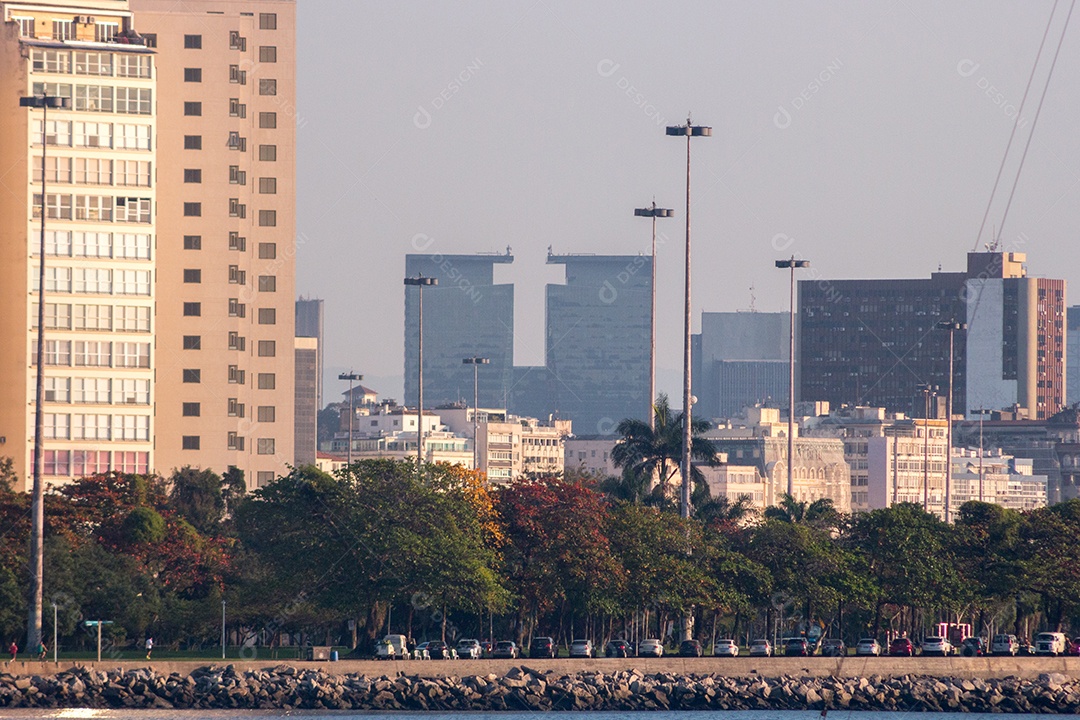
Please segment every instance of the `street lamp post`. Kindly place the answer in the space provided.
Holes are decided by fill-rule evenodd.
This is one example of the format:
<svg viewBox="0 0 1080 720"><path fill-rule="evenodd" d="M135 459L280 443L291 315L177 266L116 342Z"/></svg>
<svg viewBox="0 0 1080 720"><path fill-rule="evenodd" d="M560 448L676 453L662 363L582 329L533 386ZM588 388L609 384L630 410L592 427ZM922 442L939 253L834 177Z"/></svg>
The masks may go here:
<svg viewBox="0 0 1080 720"><path fill-rule="evenodd" d="M951 481L952 467L951 455L952 449L952 432L954 369L954 337L956 331L964 331L968 328L966 324L955 320L940 321L936 325L937 329L947 330L949 335L948 382L947 409L947 434L945 466L944 519L946 523L950 522Z"/></svg>
<svg viewBox="0 0 1080 720"><path fill-rule="evenodd" d="M349 381L349 411L348 434L347 461L347 466L352 466L353 429L354 421L354 406L353 385L354 381L358 382L363 380L363 375L351 372L339 374L338 379Z"/></svg>
<svg viewBox="0 0 1080 720"><path fill-rule="evenodd" d="M781 260L775 261L775 268L790 269L789 337L789 388L787 448L787 494L794 498L793 469L794 461L793 446L795 381L794 360L795 338L794 312L795 304L795 269L809 267L810 263L808 260L799 260L793 255L787 260Z"/></svg>
<svg viewBox="0 0 1080 720"><path fill-rule="evenodd" d="M688 117L685 125L666 127L666 136L686 136L686 195L685 240L684 314L683 403L683 423L682 452L680 469L681 481L680 514L685 519L690 517L691 461L692 423L691 374L691 331L692 327L691 306L691 141L692 137L708 137L712 135L712 128L707 126L695 126Z"/></svg>
<svg viewBox="0 0 1080 720"><path fill-rule="evenodd" d="M32 482L32 528L30 554L30 569L29 608L27 630L28 647L36 647L42 638L44 506L44 493L42 476L43 468L44 415L43 408L44 395L45 311L46 262L47 172L46 164L47 146L47 109L64 109L70 107L70 98L43 95L19 98L20 107L42 109L41 164L41 188L39 258L39 280L36 346L37 350L35 404L35 421Z"/></svg>
<svg viewBox="0 0 1080 720"><path fill-rule="evenodd" d="M418 293L418 393L417 412L418 416L417 439L417 472L419 477L422 468L424 445L423 412L423 290L425 286L431 286L439 284L437 278L425 277L419 274L414 278L405 277L404 285L417 287Z"/></svg>
<svg viewBox="0 0 1080 720"><path fill-rule="evenodd" d="M463 364L472 365L474 373L474 394L473 419L474 465L474 470L479 470L479 457L477 441L478 439L478 369L480 365L485 365L490 364L490 358L475 356L463 359Z"/></svg>
<svg viewBox="0 0 1080 720"><path fill-rule="evenodd" d="M222 659L224 660L226 656L226 601L222 599L222 631L221 635L222 655Z"/></svg>
<svg viewBox="0 0 1080 720"><path fill-rule="evenodd" d="M656 375L655 377L656 361L656 261L657 256L656 239L656 218L661 217L673 217L673 210L657 207L654 199L650 207L634 209L635 216L652 218L651 291L650 349L650 363L648 415L650 429L655 429Z"/></svg>
<svg viewBox="0 0 1080 720"><path fill-rule="evenodd" d="M979 468L978 472L979 482L979 492L978 497L980 502L984 502L984 476L983 457L984 453L983 434L983 424L985 416L993 412L993 410L984 408L979 408L969 411L973 414L979 414Z"/></svg>

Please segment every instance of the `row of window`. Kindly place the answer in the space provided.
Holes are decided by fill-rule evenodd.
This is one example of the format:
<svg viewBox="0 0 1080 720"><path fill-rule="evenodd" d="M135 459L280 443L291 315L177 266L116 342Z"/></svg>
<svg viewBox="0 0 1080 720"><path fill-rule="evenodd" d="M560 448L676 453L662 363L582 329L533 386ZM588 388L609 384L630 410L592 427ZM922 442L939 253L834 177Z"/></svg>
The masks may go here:
<svg viewBox="0 0 1080 720"><path fill-rule="evenodd" d="M257 388L261 390L272 390L276 389L276 377L275 373L257 373ZM228 365L228 382L231 384L245 384L246 373L236 365ZM195 368L186 368L182 370L182 382L189 384L201 384L201 369ZM242 410L239 416L242 416Z"/></svg>
<svg viewBox="0 0 1080 720"><path fill-rule="evenodd" d="M31 16L13 16L9 19L18 24L20 36L33 38L46 39L63 42L77 40L76 25L86 23L77 23L73 18L51 18L51 34L45 37L43 28L41 36L37 34L36 19ZM99 21L94 23L94 42L114 42L120 29L119 21Z"/></svg>
<svg viewBox="0 0 1080 720"><path fill-rule="evenodd" d="M152 78L152 56L145 54L122 53L118 54L96 51L75 51L44 49L34 49L32 55L32 71L38 73L65 74L126 77L131 78Z"/></svg>
<svg viewBox="0 0 1080 720"><path fill-rule="evenodd" d="M43 451L43 474L47 476L73 477L83 477L111 471L126 473L146 474L149 469L149 453L133 451L71 450L50 450Z"/></svg>
<svg viewBox="0 0 1080 720"><path fill-rule="evenodd" d="M274 438L257 438L256 451L258 455L273 455L276 451ZM201 447L201 437L185 435L181 440L183 450L199 450ZM236 433L230 432L227 439L229 450L244 450L244 438L237 435Z"/></svg>
<svg viewBox="0 0 1080 720"><path fill-rule="evenodd" d="M71 107L77 111L97 112L138 115L153 115L152 89L144 88L104 85L75 85L67 83L55 83L35 82L31 93L36 96L47 95L68 98L71 102Z"/></svg>
<svg viewBox="0 0 1080 720"><path fill-rule="evenodd" d="M151 270L126 270L107 268L69 267L46 265L46 273L45 288L47 292L90 294L138 295L147 296L151 295ZM37 292L39 285L39 275L34 273L33 290Z"/></svg>
<svg viewBox="0 0 1080 720"><path fill-rule="evenodd" d="M257 406L257 418L259 422L271 423L276 422L276 406ZM201 417L201 403L197 402L184 402L182 405L182 415L185 417ZM229 398L227 409L229 417L244 417L244 411L245 407L243 403L239 403L236 398Z"/></svg>
<svg viewBox="0 0 1080 720"><path fill-rule="evenodd" d="M259 160L266 162L275 162L277 159L277 146L272 144L259 145ZM226 147L231 150L236 150L242 152L246 152L246 138L240 137L238 133L232 132L227 142ZM203 139L201 135L184 135L184 150L203 150Z"/></svg>
<svg viewBox="0 0 1080 720"><path fill-rule="evenodd" d="M134 368L150 368L150 343L130 342L53 340L45 339L45 364L50 366L69 367L73 365L77 367ZM33 342L32 365L37 363L37 343Z"/></svg>
<svg viewBox="0 0 1080 720"><path fill-rule="evenodd" d="M45 178L50 183L96 185L124 187L152 187L152 162L137 160L116 160L80 157L59 157L50 155L45 158ZM36 184L42 181L42 161L36 157L33 161L33 180Z"/></svg>
<svg viewBox="0 0 1080 720"><path fill-rule="evenodd" d="M45 307L45 328L52 330L98 331L134 332L147 333L151 332L151 310L150 306L103 305L52 303L46 302ZM32 327L37 328L37 313L38 303L33 303Z"/></svg>
<svg viewBox="0 0 1080 720"><path fill-rule="evenodd" d="M46 234L45 252L47 256L128 259L148 260L151 256L153 239L151 235L140 233L115 233L107 232L48 230ZM38 254L38 245L34 242L31 253L35 258Z"/></svg>
<svg viewBox="0 0 1080 720"><path fill-rule="evenodd" d="M95 222L123 222L149 224L152 222L152 201L148 198L138 198L118 196L78 195L64 193L51 193L46 195L46 210L48 219L73 220ZM42 195L34 193L33 200L33 218L41 218Z"/></svg>
<svg viewBox="0 0 1080 720"><path fill-rule="evenodd" d="M143 124L131 123L90 122L62 120L51 120L44 122L40 119L34 119L33 124L32 143L37 147L41 146L43 134L45 144L54 147L85 147L136 150L150 150L152 146L152 126Z"/></svg>
<svg viewBox="0 0 1080 720"><path fill-rule="evenodd" d="M138 378L95 378L47 376L45 380L45 400L52 403L150 405L150 380Z"/></svg>
<svg viewBox="0 0 1080 720"><path fill-rule="evenodd" d="M276 210L260 210L258 213L258 225L261 227L275 227L277 224ZM246 204L240 202L238 198L229 198L229 217L246 218ZM183 202L183 215L186 217L202 217L202 202Z"/></svg>
<svg viewBox="0 0 1080 720"><path fill-rule="evenodd" d="M276 341L270 340L260 340L257 344L257 353L259 357L276 357ZM246 350L246 338L242 336L237 332L229 332L228 339L228 344L229 350L242 351ZM182 347L186 350L202 350L201 335L184 335L182 342Z"/></svg>
<svg viewBox="0 0 1080 720"><path fill-rule="evenodd" d="M150 417L146 415L120 415L81 413L44 413L44 438L48 440L97 440L142 441L149 440L150 428Z"/></svg>

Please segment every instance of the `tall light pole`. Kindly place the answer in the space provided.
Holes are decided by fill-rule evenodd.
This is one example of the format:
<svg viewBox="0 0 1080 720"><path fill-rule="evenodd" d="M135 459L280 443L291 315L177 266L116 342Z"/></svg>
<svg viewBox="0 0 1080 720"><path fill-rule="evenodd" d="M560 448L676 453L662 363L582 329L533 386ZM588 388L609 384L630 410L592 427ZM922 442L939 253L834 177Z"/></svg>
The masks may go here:
<svg viewBox="0 0 1080 720"><path fill-rule="evenodd" d="M30 554L30 579L27 632L28 647L35 648L42 639L44 500L44 492L42 476L43 468L44 413L45 321L46 254L47 182L46 156L47 152L47 109L64 109L70 107L70 98L44 95L19 98L20 107L39 108L43 111L41 144L41 189L39 259L39 279L36 345L37 349L32 487L32 528Z"/></svg>
<svg viewBox="0 0 1080 720"><path fill-rule="evenodd" d="M339 374L338 379L349 382L349 412L348 433L347 466L351 466L352 462L353 429L354 421L354 406L353 385L354 381L358 382L363 380L363 375L351 372Z"/></svg>
<svg viewBox="0 0 1080 720"><path fill-rule="evenodd" d="M959 322L955 320L937 322L936 326L938 329L947 330L949 335L948 382L947 409L947 431L945 477L944 506L944 522L949 524L951 514L950 510L952 462L951 463L952 440L953 393L954 377L954 337L956 331L966 331L967 327L966 323Z"/></svg>
<svg viewBox="0 0 1080 720"><path fill-rule="evenodd" d="M692 137L710 137L713 129L707 126L695 126L688 117L685 125L666 127L666 136L686 136L686 194L684 303L683 414L684 418L680 472L681 482L680 515L685 519L690 517L692 418L691 373L691 331L692 327L691 306L691 141Z"/></svg>
<svg viewBox="0 0 1080 720"><path fill-rule="evenodd" d="M222 630L221 635L222 657L223 661L226 656L226 601L223 599L221 603L222 607Z"/></svg>
<svg viewBox="0 0 1080 720"><path fill-rule="evenodd" d="M930 430L929 425L931 397L936 397L938 387L930 384L923 384L918 386L924 397L924 458L923 499L923 508L924 512L929 512L929 471L930 465L929 444Z"/></svg>
<svg viewBox="0 0 1080 720"><path fill-rule="evenodd" d="M979 480L979 489L978 498L980 502L984 502L984 476L983 457L984 453L983 434L983 424L985 416L993 412L993 410L984 408L979 408L970 410L971 414L979 414L979 468L978 472Z"/></svg>
<svg viewBox="0 0 1080 720"><path fill-rule="evenodd" d="M474 470L479 470L479 457L477 441L478 437L478 369L480 365L485 365L490 364L490 358L476 356L462 359L463 364L472 365L474 373L474 399L473 412Z"/></svg>
<svg viewBox="0 0 1080 720"><path fill-rule="evenodd" d="M651 293L650 348L650 365L649 388L648 415L650 429L655 429L656 376L655 378L656 360L656 261L657 256L656 239L656 218L661 217L673 217L673 210L657 207L654 199L650 207L634 209L635 216L652 218L652 241L651 258L652 262Z"/></svg>
<svg viewBox="0 0 1080 720"><path fill-rule="evenodd" d="M787 494L794 498L793 468L794 462L793 444L794 420L795 376L794 365L795 333L795 269L809 267L810 261L797 259L793 255L787 260L781 260L775 261L775 268L790 269L789 338L789 388L787 448Z"/></svg>
<svg viewBox="0 0 1080 720"><path fill-rule="evenodd" d="M424 444L423 415L423 290L425 286L431 286L439 284L437 278L425 277L419 273L415 278L405 277L404 285L417 287L418 293L418 393L417 412L418 416L417 441L417 472L419 477L422 468Z"/></svg>

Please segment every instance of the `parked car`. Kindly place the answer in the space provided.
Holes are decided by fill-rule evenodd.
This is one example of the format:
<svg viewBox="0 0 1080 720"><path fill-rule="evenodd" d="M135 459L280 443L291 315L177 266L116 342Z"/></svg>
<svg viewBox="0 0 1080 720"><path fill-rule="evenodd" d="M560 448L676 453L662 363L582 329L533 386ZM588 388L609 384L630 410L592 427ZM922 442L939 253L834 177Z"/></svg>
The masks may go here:
<svg viewBox="0 0 1080 720"><path fill-rule="evenodd" d="M836 638L827 638L820 641L821 654L825 656L836 657L841 657L847 655L847 649L845 644L842 639Z"/></svg>
<svg viewBox="0 0 1080 720"><path fill-rule="evenodd" d="M645 639L640 642L638 648L638 657L654 657L659 658L663 656L664 652L664 648L662 642L658 639Z"/></svg>
<svg viewBox="0 0 1080 720"><path fill-rule="evenodd" d="M594 648L591 640L583 639L576 639L572 641L569 651L570 658L594 658Z"/></svg>
<svg viewBox="0 0 1080 720"><path fill-rule="evenodd" d="M1003 655L1016 656L1019 651L1019 643L1015 635L1009 634L997 634L992 637L990 649L992 655Z"/></svg>
<svg viewBox="0 0 1080 720"><path fill-rule="evenodd" d="M810 655L810 646L808 640L804 638L789 638L784 647L784 652L785 656L794 656L805 657Z"/></svg>
<svg viewBox="0 0 1080 720"><path fill-rule="evenodd" d="M965 657L978 657L986 655L986 642L980 637L969 637L964 639L959 650L960 654Z"/></svg>
<svg viewBox="0 0 1080 720"><path fill-rule="evenodd" d="M880 656L882 652L882 648L875 638L863 638L858 641L855 653L858 656Z"/></svg>
<svg viewBox="0 0 1080 720"><path fill-rule="evenodd" d="M732 639L720 639L715 642L713 648L713 656L736 657L739 655L739 645Z"/></svg>
<svg viewBox="0 0 1080 720"><path fill-rule="evenodd" d="M913 657L915 654L915 648L911 640L905 637L901 637L893 640L890 644L888 654L891 656L900 656Z"/></svg>
<svg viewBox="0 0 1080 720"><path fill-rule="evenodd" d="M388 634L376 645L376 658L387 660L406 660L410 659L410 654L407 648L407 641L405 636L401 634Z"/></svg>
<svg viewBox="0 0 1080 720"><path fill-rule="evenodd" d="M953 654L953 648L951 643L946 638L939 636L930 636L925 637L921 645L921 651L923 656L947 656Z"/></svg>
<svg viewBox="0 0 1080 720"><path fill-rule="evenodd" d="M465 659L481 659L483 652L481 646L478 640L474 639L461 639L457 645L456 650L459 657Z"/></svg>
<svg viewBox="0 0 1080 720"><path fill-rule="evenodd" d="M498 641L495 645L492 651L492 658L517 659L519 656L519 652L518 647L514 641Z"/></svg>
<svg viewBox="0 0 1080 720"><path fill-rule="evenodd" d="M616 639L606 643L604 650L605 657L612 658L626 658L630 657L630 648L626 640Z"/></svg>
<svg viewBox="0 0 1080 720"><path fill-rule="evenodd" d="M1019 645L1017 654L1023 656L1033 656L1036 654L1034 645L1027 640L1019 640L1017 645Z"/></svg>
<svg viewBox="0 0 1080 720"><path fill-rule="evenodd" d="M530 643L529 652L529 658L556 658L558 651L557 646L553 638L549 637L533 637Z"/></svg>
<svg viewBox="0 0 1080 720"><path fill-rule="evenodd" d="M703 653L703 648L701 642L691 639L682 641L680 645L679 654L680 657L702 657Z"/></svg>
<svg viewBox="0 0 1080 720"><path fill-rule="evenodd" d="M448 660L454 660L458 658L457 654L454 648L442 641L431 641L427 643L427 650L431 659L435 660L439 659Z"/></svg>
<svg viewBox="0 0 1080 720"><path fill-rule="evenodd" d="M749 649L750 656L763 657L771 657L773 653L773 649L772 646L767 639L756 639L751 642Z"/></svg>
<svg viewBox="0 0 1080 720"><path fill-rule="evenodd" d="M411 651L412 659L429 660L430 658L429 650L430 642L426 641L416 645L416 647Z"/></svg>
<svg viewBox="0 0 1080 720"><path fill-rule="evenodd" d="M1037 635L1035 641L1035 653L1038 655L1047 655L1056 656L1064 654L1067 648L1067 643L1065 635L1059 632L1042 632Z"/></svg>

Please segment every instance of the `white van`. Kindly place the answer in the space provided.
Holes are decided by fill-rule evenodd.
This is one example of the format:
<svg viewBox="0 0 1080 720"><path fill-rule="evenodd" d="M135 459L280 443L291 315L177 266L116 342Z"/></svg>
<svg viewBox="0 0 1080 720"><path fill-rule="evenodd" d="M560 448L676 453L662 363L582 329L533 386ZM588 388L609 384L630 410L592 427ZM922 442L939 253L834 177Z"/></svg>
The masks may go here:
<svg viewBox="0 0 1080 720"><path fill-rule="evenodd" d="M407 648L407 641L405 636L401 634L388 634L378 644L376 648L376 658L390 660L410 660L410 654Z"/></svg>
<svg viewBox="0 0 1080 720"><path fill-rule="evenodd" d="M1038 655L1049 655L1056 656L1065 654L1067 646L1066 638L1064 634L1059 632L1044 632L1037 634L1035 642L1035 653Z"/></svg>

